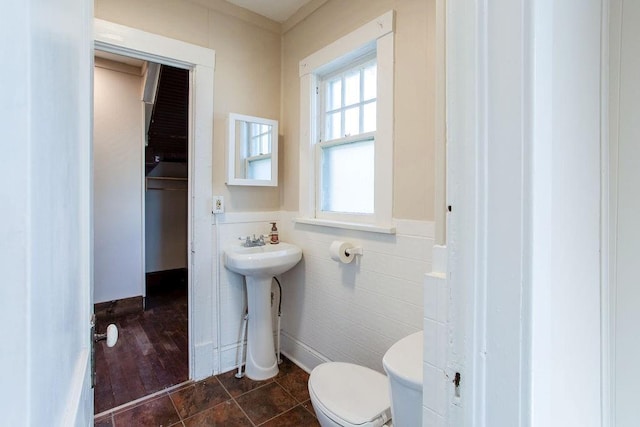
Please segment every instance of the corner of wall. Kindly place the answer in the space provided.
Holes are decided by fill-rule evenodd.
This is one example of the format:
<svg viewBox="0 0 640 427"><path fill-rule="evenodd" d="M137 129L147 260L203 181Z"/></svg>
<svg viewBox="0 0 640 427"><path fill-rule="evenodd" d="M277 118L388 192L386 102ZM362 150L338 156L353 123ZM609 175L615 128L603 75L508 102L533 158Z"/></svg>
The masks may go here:
<svg viewBox="0 0 640 427"><path fill-rule="evenodd" d="M425 274L424 282L424 341L436 343L435 347L425 346L423 357L423 425L445 426L449 410L448 394L451 386L447 372L448 360L448 316L449 294L447 275L447 247L440 245L434 245L432 251L432 272Z"/></svg>

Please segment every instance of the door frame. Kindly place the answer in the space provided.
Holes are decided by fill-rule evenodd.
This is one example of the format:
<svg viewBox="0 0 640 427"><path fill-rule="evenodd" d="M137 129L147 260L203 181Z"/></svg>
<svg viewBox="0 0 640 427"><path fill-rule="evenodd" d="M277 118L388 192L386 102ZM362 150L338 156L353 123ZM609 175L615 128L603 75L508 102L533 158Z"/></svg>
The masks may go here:
<svg viewBox="0 0 640 427"><path fill-rule="evenodd" d="M188 260L189 378L197 380L214 374L217 366L215 354L218 339L214 325L214 312L216 295L214 291L214 279L217 275L213 254L213 231L211 207L212 182L213 100L215 54L213 50L100 19L94 19L94 49L190 70L189 101L189 118L188 211Z"/></svg>
<svg viewBox="0 0 640 427"><path fill-rule="evenodd" d="M453 207L447 215L447 247L451 297L449 366L461 371L461 398L448 397L450 422L468 425L552 425L560 424L601 425L605 411L602 406L603 364L603 288L606 284L602 250L603 146L605 103L603 96L603 8L609 1L578 2L526 1L500 2L449 0L447 12L447 204Z"/></svg>

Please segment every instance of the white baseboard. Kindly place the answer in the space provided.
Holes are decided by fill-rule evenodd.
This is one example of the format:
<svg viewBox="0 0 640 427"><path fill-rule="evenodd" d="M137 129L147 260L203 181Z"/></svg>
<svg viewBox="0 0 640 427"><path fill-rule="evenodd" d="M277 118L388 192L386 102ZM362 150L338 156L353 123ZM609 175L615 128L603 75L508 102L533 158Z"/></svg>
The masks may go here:
<svg viewBox="0 0 640 427"><path fill-rule="evenodd" d="M303 343L297 340L284 332L281 333L281 352L283 354L297 365L309 373L319 364L331 361Z"/></svg>
<svg viewBox="0 0 640 427"><path fill-rule="evenodd" d="M213 342L208 342L194 345L194 352L191 369L192 379L196 381L206 378L215 374L215 371L218 365L218 352Z"/></svg>
<svg viewBox="0 0 640 427"><path fill-rule="evenodd" d="M238 362L240 347L240 342L234 344L228 345L222 348L220 352L220 373L224 373L238 368ZM246 342L244 348L244 352L246 352Z"/></svg>

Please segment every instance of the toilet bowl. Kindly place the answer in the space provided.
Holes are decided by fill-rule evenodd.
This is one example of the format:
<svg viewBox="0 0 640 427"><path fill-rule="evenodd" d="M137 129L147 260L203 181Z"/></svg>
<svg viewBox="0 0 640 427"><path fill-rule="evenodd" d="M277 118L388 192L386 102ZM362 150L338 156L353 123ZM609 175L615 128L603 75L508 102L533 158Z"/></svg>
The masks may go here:
<svg viewBox="0 0 640 427"><path fill-rule="evenodd" d="M308 385L311 401L321 427L381 427L391 418L390 403L387 377L381 373L365 367L349 363L337 362L328 362L320 365L313 369L309 378Z"/></svg>
<svg viewBox="0 0 640 427"><path fill-rule="evenodd" d="M422 331L401 339L389 349L383 359L383 365L389 377L371 369L350 363L332 362L322 364L313 369L308 382L308 386L312 404L321 427L413 427L421 425L422 399Z"/></svg>

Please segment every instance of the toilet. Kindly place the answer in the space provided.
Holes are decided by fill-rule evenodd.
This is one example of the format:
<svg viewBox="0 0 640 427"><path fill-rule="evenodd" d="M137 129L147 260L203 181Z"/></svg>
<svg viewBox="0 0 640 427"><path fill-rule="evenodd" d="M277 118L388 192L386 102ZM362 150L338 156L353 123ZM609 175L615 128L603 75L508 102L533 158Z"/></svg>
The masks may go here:
<svg viewBox="0 0 640 427"><path fill-rule="evenodd" d="M421 331L403 338L392 346L383 356L383 365L388 377L378 372L363 366L341 362L330 362L319 365L312 370L308 383L310 398L318 420L322 427L413 427L421 425L422 401L422 375L423 333Z"/></svg>

